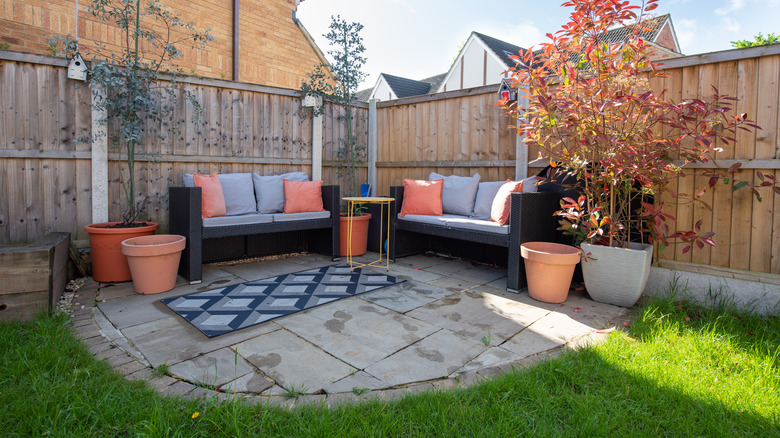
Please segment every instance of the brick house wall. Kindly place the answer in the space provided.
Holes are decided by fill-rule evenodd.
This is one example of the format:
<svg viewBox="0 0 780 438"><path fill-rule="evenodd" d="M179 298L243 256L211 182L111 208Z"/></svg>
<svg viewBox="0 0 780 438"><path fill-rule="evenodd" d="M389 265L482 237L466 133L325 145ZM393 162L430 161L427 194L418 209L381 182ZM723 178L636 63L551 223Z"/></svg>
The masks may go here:
<svg viewBox="0 0 780 438"><path fill-rule="evenodd" d="M680 49L676 46L675 38L672 32L670 23L667 21L659 32L654 42L659 45L666 48L676 52L679 52Z"/></svg>
<svg viewBox="0 0 780 438"><path fill-rule="evenodd" d="M298 88L302 80L322 59L319 50L310 43L303 31L293 20L296 0L239 0L239 81L286 88ZM210 29L210 33L215 39L202 50L195 50L183 44L179 46L184 56L175 62L185 73L233 80L233 0L168 0L163 3L174 12L180 14L183 21L193 21L197 30ZM0 4L0 48L9 50L39 54L49 54L47 39L52 36L74 35L76 31L75 0L2 0ZM80 46L86 60L90 60L90 50L98 40L111 48L118 48L122 40L118 29L108 23L100 22L88 12L90 0L81 0L79 4L78 29Z"/></svg>

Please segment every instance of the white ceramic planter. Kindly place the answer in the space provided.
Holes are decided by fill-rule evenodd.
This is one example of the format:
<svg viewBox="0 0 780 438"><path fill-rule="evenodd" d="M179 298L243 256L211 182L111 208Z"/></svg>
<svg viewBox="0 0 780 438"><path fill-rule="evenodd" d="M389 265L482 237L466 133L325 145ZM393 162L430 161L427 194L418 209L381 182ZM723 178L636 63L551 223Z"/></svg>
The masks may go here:
<svg viewBox="0 0 780 438"><path fill-rule="evenodd" d="M629 248L621 248L581 243L583 252L582 269L585 286L591 298L595 301L626 307L630 307L634 305L645 289L651 266L653 251L653 246L648 244L631 243Z"/></svg>

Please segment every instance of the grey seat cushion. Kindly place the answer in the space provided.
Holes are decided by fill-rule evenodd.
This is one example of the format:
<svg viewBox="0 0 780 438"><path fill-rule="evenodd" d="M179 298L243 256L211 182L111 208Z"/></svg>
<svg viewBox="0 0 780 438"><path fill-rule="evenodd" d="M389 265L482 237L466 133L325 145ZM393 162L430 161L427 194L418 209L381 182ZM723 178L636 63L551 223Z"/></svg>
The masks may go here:
<svg viewBox="0 0 780 438"><path fill-rule="evenodd" d="M446 221L448 217L453 217L453 215L422 215L408 214L402 217L399 214L399 221L407 221L423 223L431 224L436 225L446 226Z"/></svg>
<svg viewBox="0 0 780 438"><path fill-rule="evenodd" d="M256 199L256 204L258 213L280 213L284 211L284 198L283 179L290 181L308 181L308 174L301 172L291 172L280 175L266 176L261 176L255 173L252 174Z"/></svg>
<svg viewBox="0 0 780 438"><path fill-rule="evenodd" d="M218 174L224 197L226 206L226 216L240 215L257 212L257 207L251 173L230 173L226 174ZM183 177L183 182L185 187L194 187L194 179L193 174L185 173Z"/></svg>
<svg viewBox="0 0 780 438"><path fill-rule="evenodd" d="M485 232L509 235L509 225L501 225L496 222L489 220L462 217L458 218L447 220L447 227L473 231Z"/></svg>
<svg viewBox="0 0 780 438"><path fill-rule="evenodd" d="M273 223L273 215L269 214L262 214L252 213L250 214L231 216L227 216L207 218L203 218L203 227L213 227L233 225L243 225L252 224Z"/></svg>
<svg viewBox="0 0 780 438"><path fill-rule="evenodd" d="M474 209L472 217L476 219L482 219L489 220L490 218L493 201L499 189L506 182L500 181L496 182L479 182Z"/></svg>
<svg viewBox="0 0 780 438"><path fill-rule="evenodd" d="M320 211L316 212L288 213L277 213L272 215L274 222L282 222L302 220L321 219L330 217L330 211Z"/></svg>
<svg viewBox="0 0 780 438"><path fill-rule="evenodd" d="M480 177L479 173L469 177L455 176L457 175L445 176L432 172L429 174L429 180L444 180L442 191L442 209L444 213L468 216L473 213Z"/></svg>

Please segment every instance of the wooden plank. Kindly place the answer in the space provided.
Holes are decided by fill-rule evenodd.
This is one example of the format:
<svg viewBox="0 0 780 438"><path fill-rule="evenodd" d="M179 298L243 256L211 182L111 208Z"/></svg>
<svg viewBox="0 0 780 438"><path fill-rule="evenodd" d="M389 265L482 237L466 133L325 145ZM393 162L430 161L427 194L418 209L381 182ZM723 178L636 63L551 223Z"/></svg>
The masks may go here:
<svg viewBox="0 0 780 438"><path fill-rule="evenodd" d="M377 162L377 168L403 168L426 167L457 168L474 167L514 167L515 161L505 160L503 161L409 161L405 162L401 161Z"/></svg>
<svg viewBox="0 0 780 438"><path fill-rule="evenodd" d="M778 149L778 119L777 110L780 105L780 55L760 58L758 68L758 80L755 85L757 97L757 110L755 120L762 130L756 133L755 148L755 158L774 158L775 154ZM775 228L779 225L775 212L774 196L770 187L760 187L759 191L762 201L753 200L751 244L750 249L750 270L760 272L771 272L772 250L772 235ZM754 172L753 184L760 185L761 181ZM763 173L770 173L768 169Z"/></svg>
<svg viewBox="0 0 780 438"><path fill-rule="evenodd" d="M684 68L681 73L682 80L679 99L674 99L679 101L685 99L698 97L699 91L699 83L698 66ZM676 215L677 220L676 225L677 230L692 230L694 226L693 215L693 210L690 204L681 203L678 199ZM679 178L677 192L682 195L689 196L694 195L694 178L690 176ZM679 244L675 246L675 260L689 262L691 262L692 253L690 252L683 254L684 244ZM691 174L690 170L687 174Z"/></svg>
<svg viewBox="0 0 780 438"><path fill-rule="evenodd" d="M692 205L693 211L693 220L694 224L701 221L701 229L705 232L711 231L713 226L713 210L714 194L710 189L699 200L696 204ZM718 75L718 69L716 64L707 64L699 67L699 97L704 100L711 94L713 85L717 87ZM694 247L691 256L691 261L695 263L706 264L710 263L712 246L704 245L702 248ZM696 192L708 186L709 178L703 175L701 171L694 171L694 190Z"/></svg>
<svg viewBox="0 0 780 438"><path fill-rule="evenodd" d="M761 46L739 49L734 49L694 55L676 58L661 60L662 65L664 69L685 67L713 63L720 63L730 61L737 61L745 59L780 54L780 46L772 45Z"/></svg>
<svg viewBox="0 0 780 438"><path fill-rule="evenodd" d="M770 272L774 274L780 274L780 230L778 230L778 212L780 209L780 194L773 194L773 204L775 207L775 213L773 217L774 222L773 226L771 239L772 243L771 256L771 263ZM774 174L776 182L780 180L780 171L775 171ZM780 128L780 123L778 125Z"/></svg>
<svg viewBox="0 0 780 438"><path fill-rule="evenodd" d="M0 321L9 321L13 320L26 321L32 321L38 312L48 307L49 295L48 289L40 291L28 292L0 296L0 308L3 308L0 312Z"/></svg>
<svg viewBox="0 0 780 438"><path fill-rule="evenodd" d="M48 248L32 247L17 247L0 249L0 276L3 280L3 286L0 290L0 296L27 292L46 291L46 296L48 300L49 277L50 273Z"/></svg>
<svg viewBox="0 0 780 438"><path fill-rule="evenodd" d="M730 254L730 267L740 269L749 269L752 237L752 223L753 197L749 190L738 190L733 194ZM739 61L737 97L739 100L736 113L756 114L757 104L757 98L758 62L753 59ZM750 159L755 158L755 136L754 132L738 131L735 149L735 159ZM753 172L749 170L740 170L735 175L735 181L753 181Z"/></svg>

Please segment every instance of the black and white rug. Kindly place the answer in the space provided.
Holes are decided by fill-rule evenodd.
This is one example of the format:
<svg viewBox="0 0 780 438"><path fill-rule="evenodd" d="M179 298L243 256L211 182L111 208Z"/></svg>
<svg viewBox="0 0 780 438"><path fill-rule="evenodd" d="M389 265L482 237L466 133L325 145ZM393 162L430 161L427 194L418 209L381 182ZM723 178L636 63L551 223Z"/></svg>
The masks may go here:
<svg viewBox="0 0 780 438"><path fill-rule="evenodd" d="M217 336L340 299L353 296L406 281L386 274L362 270L358 268L351 271L348 265L334 265L245 283L168 299L160 300L166 305L209 337Z"/></svg>

